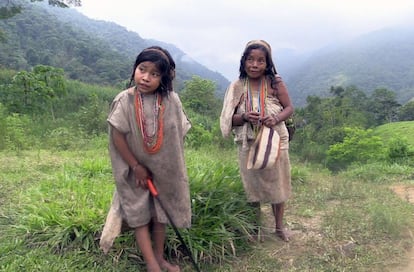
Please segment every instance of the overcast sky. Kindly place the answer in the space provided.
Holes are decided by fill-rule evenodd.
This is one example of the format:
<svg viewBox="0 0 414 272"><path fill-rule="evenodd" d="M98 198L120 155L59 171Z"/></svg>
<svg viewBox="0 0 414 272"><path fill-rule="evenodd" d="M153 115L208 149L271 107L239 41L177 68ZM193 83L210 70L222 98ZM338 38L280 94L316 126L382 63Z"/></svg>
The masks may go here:
<svg viewBox="0 0 414 272"><path fill-rule="evenodd" d="M271 44L277 66L277 51L283 48L290 48L300 52L304 52L322 47L333 41L347 40L371 31L403 24L414 24L414 0L394 0L390 1L372 0L212 0L82 0L82 7L76 9L90 18L114 22L132 31L137 32L143 39L154 39L175 45L191 57L211 70L219 72L230 80L234 79L238 76L239 60L245 45L251 39L264 39Z"/></svg>

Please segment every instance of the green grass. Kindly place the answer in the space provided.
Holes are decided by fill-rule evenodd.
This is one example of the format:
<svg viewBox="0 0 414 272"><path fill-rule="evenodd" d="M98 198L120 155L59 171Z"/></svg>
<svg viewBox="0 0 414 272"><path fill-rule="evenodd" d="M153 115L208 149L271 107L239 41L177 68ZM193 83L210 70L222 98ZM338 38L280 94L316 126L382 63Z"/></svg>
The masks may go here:
<svg viewBox="0 0 414 272"><path fill-rule="evenodd" d="M114 187L107 149L94 149L85 151L61 152L54 151L22 152L16 155L10 153L1 155L2 169L1 183L5 192L3 201L10 204L1 208L2 238L5 242L0 249L0 253L13 252L12 248L20 248L26 254L28 247L41 255L23 262L14 258L14 254L6 254L0 258L1 268L7 271L15 271L16 267L26 271L38 266L51 259L42 257L45 251L59 259L77 252L87 254L92 253L90 264L84 266L83 271L91 271L96 263L104 262L101 268L122 256L124 260L123 267L135 270L137 265L142 264L142 258L136 249L132 233L128 232L117 240L108 257L103 256L97 246L97 241L109 207ZM196 259L201 264L225 263L236 254L249 248L247 241L252 228L252 214L244 198L244 194L235 165L224 163L233 155L229 153L227 157L223 156L212 163L211 154L206 151L188 151L188 163L193 211L193 227L189 230L182 230L182 236L191 249ZM170 256L184 257L180 244L173 231L169 228L168 252ZM14 240L10 237L20 237Z"/></svg>
<svg viewBox="0 0 414 272"><path fill-rule="evenodd" d="M191 229L182 231L182 236L187 242L203 271L378 271L402 260L403 252L414 243L408 232L413 228L414 207L400 199L387 188L396 183L413 184L413 168L407 165L389 164L377 164L357 166L335 176L319 165L301 164L292 155L292 173L293 195L286 205L286 225L296 233L290 243L286 244L269 235L264 243L254 244L248 243L252 214L245 201L237 165L237 150L218 150L215 146L198 150L186 150L186 156L193 208L193 225ZM94 141L92 148L81 151L25 151L18 153L0 153L0 271L135 271L142 268L143 261L130 231L118 237L108 255L104 255L98 247L98 240L110 203L114 187L108 153L103 141ZM174 257L181 254L179 243L173 231L169 228L168 252L173 261L182 263L183 271L193 271L190 263ZM337 248L351 242L352 249L345 254ZM265 224L272 224L272 217L268 210L264 209Z"/></svg>
<svg viewBox="0 0 414 272"><path fill-rule="evenodd" d="M394 122L385 124L375 128L375 133L381 137L385 143L389 143L391 140L395 138L402 139L406 140L412 149L414 149L414 137L412 137L414 134L414 121L405 121L401 122Z"/></svg>

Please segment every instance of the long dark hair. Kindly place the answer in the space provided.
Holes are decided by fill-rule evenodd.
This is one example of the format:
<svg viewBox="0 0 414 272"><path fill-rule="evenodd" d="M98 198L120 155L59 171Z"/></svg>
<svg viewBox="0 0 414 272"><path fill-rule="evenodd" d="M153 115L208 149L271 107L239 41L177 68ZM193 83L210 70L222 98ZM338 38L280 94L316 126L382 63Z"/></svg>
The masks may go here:
<svg viewBox="0 0 414 272"><path fill-rule="evenodd" d="M247 76L246 70L245 70L247 58L252 50L257 49L261 50L265 53L266 61L266 65L265 74L271 81L270 80L272 88L277 90L277 85L280 81L280 80L276 78L277 72L271 56L271 53L267 47L259 43L252 43L246 47L242 55L240 62L239 75L239 79L245 79Z"/></svg>
<svg viewBox="0 0 414 272"><path fill-rule="evenodd" d="M169 92L173 91L173 86L172 82L175 76L175 63L169 52L165 49L161 47L157 46L152 46L143 50L137 57L134 64L128 87L134 86L135 84L134 79L135 71L138 65L143 62L148 61L154 63L157 68L161 74L161 79L160 86L155 91L163 95L168 95Z"/></svg>

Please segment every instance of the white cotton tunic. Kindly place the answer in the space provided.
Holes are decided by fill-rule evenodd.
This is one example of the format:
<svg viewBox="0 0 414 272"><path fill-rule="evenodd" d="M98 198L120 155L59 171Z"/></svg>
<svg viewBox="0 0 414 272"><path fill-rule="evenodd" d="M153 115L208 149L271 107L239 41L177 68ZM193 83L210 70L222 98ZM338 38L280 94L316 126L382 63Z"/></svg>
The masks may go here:
<svg viewBox="0 0 414 272"><path fill-rule="evenodd" d="M140 164L146 167L152 174L154 184L158 192L158 196L177 227L187 228L191 226L191 206L188 179L184 155L184 137L191 125L183 111L181 103L178 96L175 92L171 92L168 97L162 98L165 108L163 116L163 140L160 150L154 154L145 153L141 132L136 122L134 102L134 92L132 88L119 93L112 102L110 113L107 120L110 125L125 135L128 145ZM116 188L114 200L119 200L120 211L123 219L129 227L134 228L148 224L152 217L156 217L160 223L169 223L165 214L158 202L154 200L149 191L136 186L134 173L127 163L123 160L112 141L111 131L109 131L110 138L109 148ZM145 94L144 103L144 112L148 127L151 133L152 122L154 113L153 98Z"/></svg>
<svg viewBox="0 0 414 272"><path fill-rule="evenodd" d="M247 169L247 160L250 148L254 141L255 136L250 123L246 123L242 126L232 126L232 118L235 113L241 113L245 112L244 101L246 92L244 84L241 80L237 80L230 85L226 92L224 99L223 107L220 118L220 126L223 137L228 137L232 132L234 139L238 146L239 163L240 173L247 199L250 202L259 202L275 204L285 202L291 195L291 168L288 149L289 151L288 131L283 121L272 128L279 134L280 138L279 158L273 168L267 169ZM266 115L273 114L277 114L282 111L282 106L277 98L269 95L266 99L265 110Z"/></svg>

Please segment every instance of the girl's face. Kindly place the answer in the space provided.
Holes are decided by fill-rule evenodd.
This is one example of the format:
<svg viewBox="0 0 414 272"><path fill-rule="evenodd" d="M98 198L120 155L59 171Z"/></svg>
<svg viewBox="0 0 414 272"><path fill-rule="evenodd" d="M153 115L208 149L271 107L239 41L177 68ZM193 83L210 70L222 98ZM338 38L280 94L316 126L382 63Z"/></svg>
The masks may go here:
<svg viewBox="0 0 414 272"><path fill-rule="evenodd" d="M162 75L161 74L154 62L145 61L140 63L135 70L134 77L135 82L138 90L142 93L151 93L157 90L161 82Z"/></svg>
<svg viewBox="0 0 414 272"><path fill-rule="evenodd" d="M249 78L255 79L259 78L263 75L265 74L266 66L267 66L266 59L266 54L263 50L257 49L252 49L246 59L245 64L245 70Z"/></svg>

